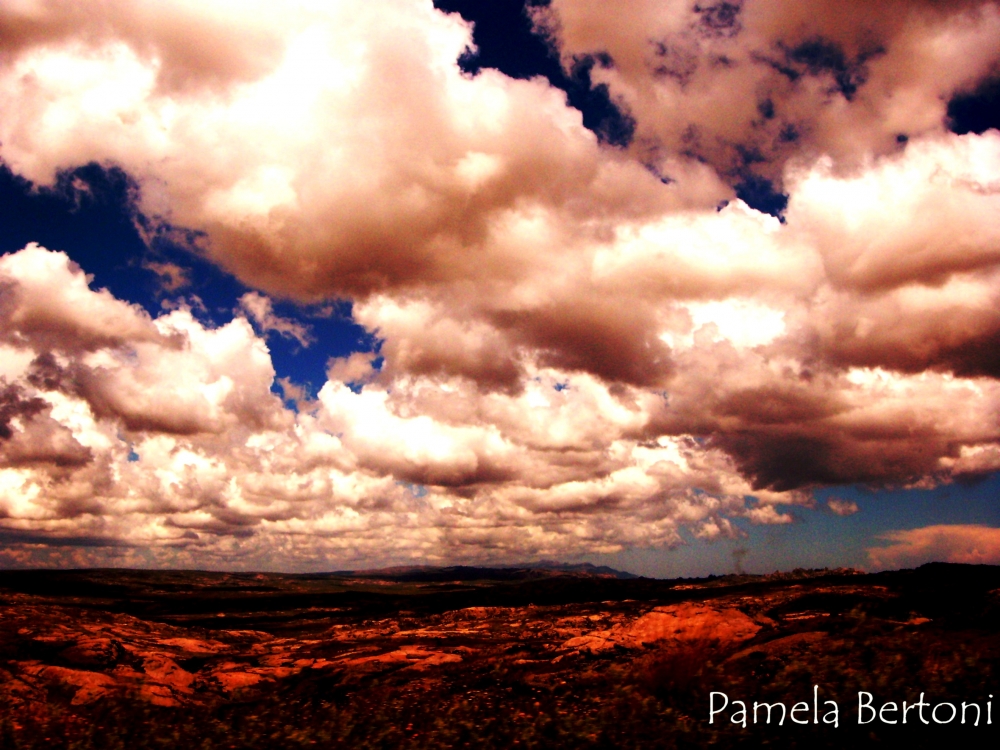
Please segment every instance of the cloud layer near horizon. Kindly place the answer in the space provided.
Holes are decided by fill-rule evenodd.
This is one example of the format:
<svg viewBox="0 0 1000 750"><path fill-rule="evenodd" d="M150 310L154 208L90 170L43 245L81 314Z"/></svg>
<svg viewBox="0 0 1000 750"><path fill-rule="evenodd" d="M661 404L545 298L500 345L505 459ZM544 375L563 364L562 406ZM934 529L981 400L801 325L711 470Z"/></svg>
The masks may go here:
<svg viewBox="0 0 1000 750"><path fill-rule="evenodd" d="M868 555L874 569L895 569L918 566L929 561L971 564L1000 565L1000 529L974 524L958 525L938 525L890 532L879 539L886 545L869 549Z"/></svg>
<svg viewBox="0 0 1000 750"><path fill-rule="evenodd" d="M792 2L719 4L711 14L684 3L637 3L613 24L602 22L601 5L557 0L537 17L567 62L605 53L595 71L636 120L636 140L626 150L604 148L546 80L514 81L491 69L470 78L455 62L472 40L468 25L421 2L264 4L104 2L83 12L72 2L27 0L0 8L0 157L13 171L44 187L66 169L92 162L120 167L137 183L136 208L149 235L193 229L203 253L252 287L231 323L211 329L183 306L157 318L89 284L66 256L34 245L0 259L0 506L10 562L36 560L41 542L51 559L287 567L363 564L381 560L497 560L677 544L683 526L706 539L735 533L730 519L788 523L787 505L811 505L813 487L849 482L923 486L1000 469L998 338L1000 334L1000 132L955 136L944 129L944 101L997 68L997 3L860 3L845 21L819 2L805 17ZM309 329L275 314L269 295L303 303L352 299L355 319L381 339L382 369L365 352L335 362L317 398L290 409L270 390L276 376L264 338L268 330L310 345ZM790 196L784 224L733 199L731 184L749 171L781 181Z"/></svg>

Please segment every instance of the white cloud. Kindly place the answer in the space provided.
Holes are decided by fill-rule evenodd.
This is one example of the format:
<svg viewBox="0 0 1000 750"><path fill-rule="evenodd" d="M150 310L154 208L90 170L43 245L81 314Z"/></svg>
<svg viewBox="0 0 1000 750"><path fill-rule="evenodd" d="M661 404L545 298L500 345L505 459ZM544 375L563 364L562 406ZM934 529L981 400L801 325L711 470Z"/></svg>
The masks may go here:
<svg viewBox="0 0 1000 750"><path fill-rule="evenodd" d="M867 549L868 555L875 569L889 569L915 567L928 562L944 562L974 564L1000 564L1000 529L979 525L933 525L926 527L889 532L880 538L888 543L884 546Z"/></svg>

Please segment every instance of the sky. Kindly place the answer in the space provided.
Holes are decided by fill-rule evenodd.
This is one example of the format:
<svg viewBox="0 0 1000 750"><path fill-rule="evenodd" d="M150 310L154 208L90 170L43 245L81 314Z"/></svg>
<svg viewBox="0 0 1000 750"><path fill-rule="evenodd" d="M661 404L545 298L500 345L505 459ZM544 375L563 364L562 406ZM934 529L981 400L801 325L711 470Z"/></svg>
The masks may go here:
<svg viewBox="0 0 1000 750"><path fill-rule="evenodd" d="M995 0L748 0L710 4L671 0L431 1L14 0L0 4L0 567L132 567L312 571L409 565L508 564L539 560L588 561L659 577L847 566L874 571L944 561L1000 564L1000 4Z"/></svg>

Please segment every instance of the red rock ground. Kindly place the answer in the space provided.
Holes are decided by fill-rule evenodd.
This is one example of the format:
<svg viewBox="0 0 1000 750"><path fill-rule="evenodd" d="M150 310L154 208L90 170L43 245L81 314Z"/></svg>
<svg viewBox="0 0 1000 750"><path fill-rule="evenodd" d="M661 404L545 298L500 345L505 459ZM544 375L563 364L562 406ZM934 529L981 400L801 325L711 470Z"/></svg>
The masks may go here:
<svg viewBox="0 0 1000 750"><path fill-rule="evenodd" d="M459 747L463 746L614 747L675 746L729 742L731 733L706 726L708 690L776 697L807 691L816 682L850 697L858 688L882 687L883 692L919 684L929 690L979 692L992 689L1000 649L1000 570L990 569L970 583L940 577L825 575L684 582L615 581L555 576L537 580L421 583L366 579L227 578L205 574L78 573L57 581L6 574L0 587L0 713L0 746L43 747L54 723L88 722L107 706L137 706L126 711L162 710L152 734L180 731L168 717L201 715L217 723L214 736L228 736L219 706L268 717L299 738L316 729L281 718L285 700L340 701L335 725L343 727L346 709L355 724L330 747ZM118 747L85 730L74 747ZM271 747L277 734L272 737L204 747ZM448 721L474 726L464 734L449 733ZM31 736L20 717L35 717L39 734ZM490 727L475 742L455 738L475 735L477 725ZM806 744L817 748L832 738L819 734ZM502 602L490 605L457 606L472 600ZM435 712L447 713L448 722L431 722Z"/></svg>

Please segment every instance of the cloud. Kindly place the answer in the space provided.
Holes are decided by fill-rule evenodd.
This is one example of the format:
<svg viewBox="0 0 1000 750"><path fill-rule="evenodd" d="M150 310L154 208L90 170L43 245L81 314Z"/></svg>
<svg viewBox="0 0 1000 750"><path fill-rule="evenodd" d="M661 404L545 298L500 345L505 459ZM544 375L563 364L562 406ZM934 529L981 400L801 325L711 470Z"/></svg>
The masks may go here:
<svg viewBox="0 0 1000 750"><path fill-rule="evenodd" d="M762 509L769 503L795 504L807 498L793 493L757 493L761 504L749 510L745 499L752 491L725 454L688 437L638 438L663 396L638 391L615 391L596 376L539 368L515 391L490 391L463 377L384 375L372 368L373 354L356 354L335 363L317 399L289 411L270 389L276 377L264 341L239 317L217 328L207 328L182 309L155 318L90 286L65 255L33 245L2 259L5 283L3 437L0 441L0 515L12 545L74 546L78 560L108 562L108 550L141 549L148 563L169 558L172 564L240 565L299 568L330 559L371 563L379 559L496 559L679 544L682 525L706 537L735 534L732 516L769 524L785 518ZM44 337L35 336L25 284L48 289L52 307L65 315ZM103 305L113 312L116 335L93 337L82 348L60 342L57 332L77 333ZM367 381L362 389L350 390L340 379Z"/></svg>
<svg viewBox="0 0 1000 750"><path fill-rule="evenodd" d="M372 352L356 352L343 358L331 358L328 364L328 380L335 382L364 384L370 381L375 375L374 362L378 355Z"/></svg>
<svg viewBox="0 0 1000 750"><path fill-rule="evenodd" d="M239 306L258 326L264 332L276 332L282 337L295 339L301 346L306 347L315 341L308 327L288 318L280 316L274 313L272 300L253 291L246 293L239 298Z"/></svg>
<svg viewBox="0 0 1000 750"><path fill-rule="evenodd" d="M83 272L65 256L32 244L23 250L0 258L0 285L3 289L0 317L1 340L16 351L31 353L31 361L16 375L37 388L84 400L95 416L120 419L128 430L177 433L218 432L243 424L260 427L281 419L276 400L260 399L259 394L268 390L275 374L266 349L245 320L237 319L218 329L206 330L186 310L177 310L154 321L142 308L115 299L107 290L92 291Z"/></svg>
<svg viewBox="0 0 1000 750"><path fill-rule="evenodd" d="M22 388L15 384L7 384L0 391L0 466L10 467L27 466L41 464L60 469L85 465L92 459L91 451L76 440L70 430L52 418L50 405L41 398L26 396Z"/></svg>
<svg viewBox="0 0 1000 750"><path fill-rule="evenodd" d="M929 369L973 376L998 374L994 343L1000 330L994 313L997 291L997 266L1000 231L988 217L1000 207L1000 133L992 131L975 138L937 137L913 143L904 154L878 160L857 176L837 177L831 173L829 163L821 161L805 173L795 173L788 215L821 253L828 278L814 297L812 316L804 331L823 358L840 365L882 367L914 373Z"/></svg>
<svg viewBox="0 0 1000 750"><path fill-rule="evenodd" d="M872 565L877 569L891 569L913 567L929 562L946 562L972 564L1000 564L1000 529L979 525L935 525L925 527L891 532L879 538L887 542L886 546L867 549Z"/></svg>
<svg viewBox="0 0 1000 750"><path fill-rule="evenodd" d="M0 341L11 344L28 344L48 351L73 352L95 351L104 347L115 347L126 341L140 341L170 346L171 340L154 326L149 317L137 306L117 300L106 289L95 293L90 291L84 272L64 255L50 253L33 243L21 252L0 257L0 287L4 291L0 301L0 314L7 324L0 332Z"/></svg>
<svg viewBox="0 0 1000 750"><path fill-rule="evenodd" d="M617 550L627 546L669 546L681 543L683 526L705 539L739 535L733 518L771 524L792 520L776 506L813 505L807 488L826 481L894 481L932 477L936 481L997 465L997 434L990 418L1000 397L994 382L863 370L808 375L791 359L776 368L769 342L734 341L721 334L727 308L710 308L693 334L676 344L669 390L650 389L523 360L524 375L515 389L493 390L464 374L372 368L375 354L358 353L331 363L329 378L314 401L301 400L292 412L270 390L276 378L264 340L240 317L213 330L180 309L152 319L143 311L90 288L65 256L34 245L3 259L8 303L4 309L7 442L0 449L0 495L7 530L53 539L103 539L87 559L100 562L108 544L151 550L149 559L220 565L241 549L249 566L303 567L330 558L361 563L381 559L491 559ZM67 316L44 337L34 336L25 283L50 290L52 306ZM78 332L102 305L110 306L119 334L93 338L85 347L60 344L56 331ZM43 283L39 269L61 283ZM392 329L388 341L407 341Z"/></svg>
<svg viewBox="0 0 1000 750"><path fill-rule="evenodd" d="M976 0L942 3L931 0L889 0L849 5L821 0L805 3L794 0L697 3L640 1L621 8L574 0L557 0L532 10L537 26L550 36L567 70L587 59L598 61L590 71L594 82L605 85L637 123L631 150L668 173L677 154L697 154L734 183L754 174L780 181L786 162L827 153L842 167L853 167L868 154L891 154L903 139L942 131L948 98L995 71L1000 56L994 43L1000 28L1000 11L993 0Z"/></svg>
<svg viewBox="0 0 1000 750"><path fill-rule="evenodd" d="M51 4L44 17L14 8L5 12L8 24L22 29L22 42L0 75L0 108L5 116L3 157L14 169L38 183L49 182L61 167L91 161L119 163L143 185L141 207L146 214L209 232L211 255L252 284L289 296L320 299L334 292L364 293L439 277L517 272L506 257L496 257L481 242L494 222L564 205L585 195L579 185L597 185L638 203L663 202L649 191L658 182L633 163L601 158L595 139L559 93L541 81L515 81L488 70L473 80L461 74L455 61L470 42L469 27L457 17L436 13L429 3L395 1L374 6L335 2L320 12L307 2L289 4L280 14L266 4L206 7L203 13L184 3L166 4L155 15L142 5L111 1L82 16L68 3ZM186 24L191 36L218 34L217 57L229 59L223 69L244 71L251 79L219 75L219 66L173 69L179 42L155 29L165 22L174 27ZM277 51L265 65L244 65L261 44L247 25L271 38ZM221 83L227 95L196 85L202 75ZM191 86L166 86L163 78L189 77ZM41 32L58 23L61 35L53 40ZM41 133L30 125L47 122Z"/></svg>
<svg viewBox="0 0 1000 750"><path fill-rule="evenodd" d="M110 540L158 560L304 566L378 559L508 559L679 544L683 527L706 539L739 535L733 519L785 524L793 517L778 506L813 506L812 489L843 483L928 486L1000 469L998 334L1000 133L946 133L943 113L952 92L973 88L996 65L996 3L885 2L843 7L829 3L632 3L609 23L604 6L559 0L535 11L568 68L595 55L592 76L637 119L636 138L626 150L603 146L545 79L513 80L492 69L466 75L455 61L472 41L468 24L423 2L242 4L129 3L112 0L81 13L73 2L20 3L0 9L0 157L11 170L39 185L52 184L61 171L92 162L121 167L137 185L134 208L151 237L194 238L191 250L232 272L248 287L233 320L211 328L178 303L158 317L89 284L85 269L35 244L0 259L0 374L10 389L0 489L6 529L63 539ZM332 360L315 401L278 379L294 410L271 391L277 377L265 340L270 331L310 346L310 328L273 308L272 297L303 305L343 300L379 346ZM733 185L750 178L778 180L789 196L783 222L733 198ZM188 280L179 268L149 264L175 292Z"/></svg>
<svg viewBox="0 0 1000 750"><path fill-rule="evenodd" d="M833 497L827 500L827 506L831 512L838 516L844 517L852 515L860 511L859 507L856 502Z"/></svg>
<svg viewBox="0 0 1000 750"><path fill-rule="evenodd" d="M148 261L143 264L143 267L154 272L158 276L163 290L173 293L190 285L191 281L189 275L189 271L173 263L165 262L160 262Z"/></svg>

